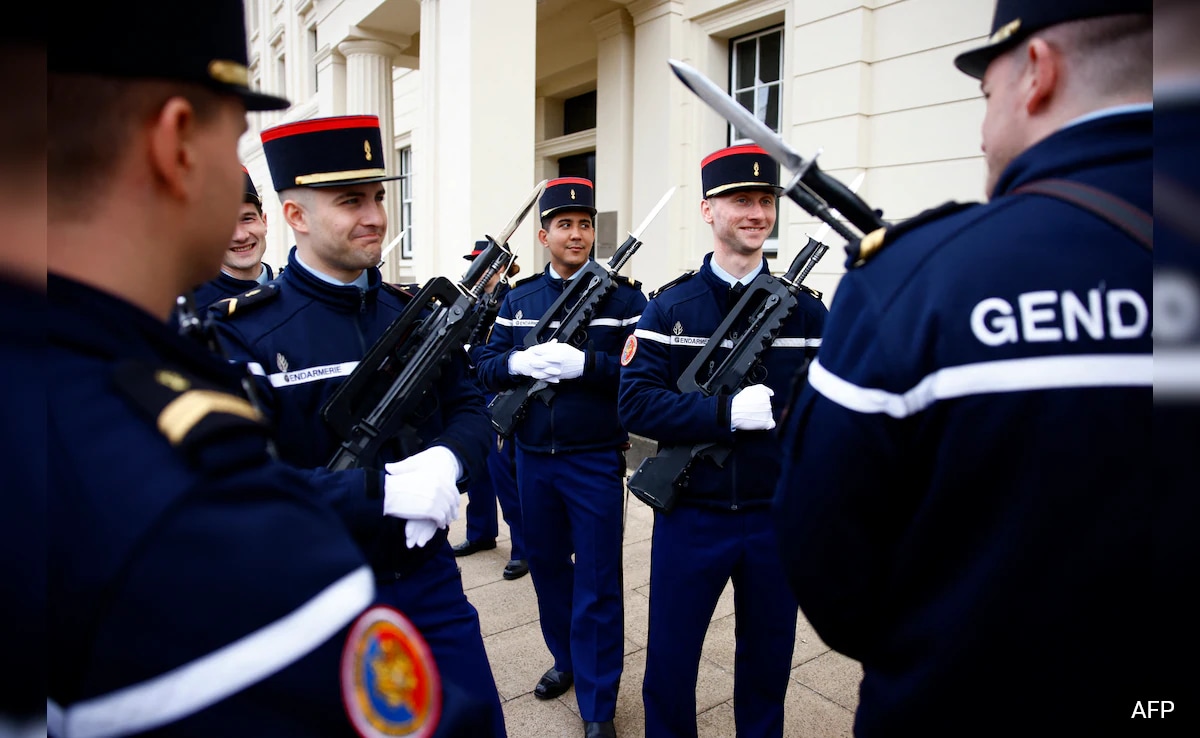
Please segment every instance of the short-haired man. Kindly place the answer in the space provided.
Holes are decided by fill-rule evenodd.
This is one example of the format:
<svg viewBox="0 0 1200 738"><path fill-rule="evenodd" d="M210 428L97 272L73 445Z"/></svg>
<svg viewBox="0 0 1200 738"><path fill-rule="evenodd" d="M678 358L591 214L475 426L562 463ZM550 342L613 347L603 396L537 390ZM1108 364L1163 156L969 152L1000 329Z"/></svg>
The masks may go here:
<svg viewBox="0 0 1200 738"><path fill-rule="evenodd" d="M780 406L770 398L787 396L792 376L820 344L826 308L812 293L800 291L797 305L760 359L759 381L732 394L679 393L677 380L736 305L748 284L770 269L762 248L777 219L778 167L760 147L737 144L712 153L701 162L701 217L711 227L713 247L698 271L688 273L654 294L624 352L619 409L626 428L666 445L691 445L710 442L732 447L723 465L698 455L688 472L688 483L671 513L655 513L652 547L649 631L643 692L647 738L696 736L696 686L702 646L719 597L731 579L735 588L736 642L733 707L738 737L779 738L783 733L784 701L789 679L797 618L796 602L788 590L770 517L771 494L782 463L779 445L772 432Z"/></svg>
<svg viewBox="0 0 1200 738"><path fill-rule="evenodd" d="M839 284L823 346L784 430L787 464L775 505L788 576L804 613L826 644L864 665L854 733L858 736L941 735L1097 734L1126 725L1161 673L1148 667L1160 622L1152 570L1156 495L1152 488L1152 261L1149 238L1152 185L1152 38L1149 0L999 0L988 42L955 58L957 68L980 81L986 105L982 133L987 172L987 204L949 204L851 244L848 272ZM1130 633L1135 643L1116 644L1115 633Z"/></svg>
<svg viewBox="0 0 1200 738"><path fill-rule="evenodd" d="M574 685L586 738L611 738L624 651L621 561L626 433L619 423L615 407L621 347L638 320L646 300L638 285L621 276L615 289L595 309L582 346L550 341L526 348L524 339L588 262L595 242L593 185L587 178L567 177L550 180L538 204L542 223L537 236L551 257L545 271L518 283L503 301L489 341L473 353L481 383L496 393L540 378L557 384L550 403L533 398L515 431L517 475L529 568L537 595L543 636L555 662L535 686L535 697L552 700Z"/></svg>
<svg viewBox="0 0 1200 738"><path fill-rule="evenodd" d="M261 133L264 151L285 221L297 239L281 276L262 289L212 306L219 343L231 360L246 363L257 376L264 403L281 430L275 442L282 460L320 475L339 447L340 440L320 415L328 400L397 317L411 304L411 296L383 281L378 265L387 228L384 182L396 179L381 166L384 149L377 116L356 115L304 120L268 128ZM413 419L420 449L403 447L401 439L391 439L378 459L363 459L364 469L325 473L324 495L341 515L374 567L380 600L405 612L425 637L441 669L491 716L492 735L505 736L502 708L482 640L477 612L467 599L446 536L446 525L458 516L460 487L481 474L492 432L481 393L469 374L464 351L450 358Z"/></svg>
<svg viewBox="0 0 1200 738"><path fill-rule="evenodd" d="M46 568L48 577L44 653L47 728L52 736L213 735L354 736L397 693L388 679L368 683L358 677L380 665L406 671L405 722L388 713L376 726L427 732L439 720L437 678L421 638L393 608L371 608L375 589L369 566L340 520L319 501L306 476L269 458L267 424L239 389L240 372L164 325L179 293L217 274L238 200L237 141L246 129L245 110L281 109L289 103L247 88L244 10L241 0L211 0L199 15L186 6L154 0L130 0L118 9L103 5L80 5L54 35L44 107L48 114L47 329L44 366L44 445L53 451L41 470L48 478ZM12 495L35 494L10 472ZM383 645L395 659L377 658Z"/></svg>
<svg viewBox="0 0 1200 738"><path fill-rule="evenodd" d="M222 299L243 293L274 278L274 271L263 259L266 250L267 218L262 209L262 200L247 169L243 166L243 200L232 237L223 259L220 276L195 288L193 297L197 314L203 315L208 306Z"/></svg>

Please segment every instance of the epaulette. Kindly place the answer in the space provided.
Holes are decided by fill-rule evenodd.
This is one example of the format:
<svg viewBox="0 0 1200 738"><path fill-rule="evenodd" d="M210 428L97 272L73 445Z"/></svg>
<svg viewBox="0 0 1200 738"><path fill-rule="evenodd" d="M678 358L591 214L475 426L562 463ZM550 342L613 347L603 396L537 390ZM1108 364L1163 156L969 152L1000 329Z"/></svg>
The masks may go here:
<svg viewBox="0 0 1200 738"><path fill-rule="evenodd" d="M232 317L236 314L242 314L271 301L278 296L280 288L278 282L273 280L235 296L223 299L213 303L208 309L209 316L215 319L227 319Z"/></svg>
<svg viewBox="0 0 1200 738"><path fill-rule="evenodd" d="M391 283L383 282L382 287L387 291L410 300L415 297L422 286L418 283Z"/></svg>
<svg viewBox="0 0 1200 738"><path fill-rule="evenodd" d="M641 290L641 282L634 280L627 276L618 274L614 276L614 281L630 286L637 290Z"/></svg>
<svg viewBox="0 0 1200 738"><path fill-rule="evenodd" d="M539 272L524 279L520 280L513 284L514 288L537 279L543 276L545 272Z"/></svg>
<svg viewBox="0 0 1200 738"><path fill-rule="evenodd" d="M899 236L915 228L972 206L977 203L949 201L937 207L928 209L911 218L894 225L879 228L846 245L847 259L845 265L847 269L861 267Z"/></svg>
<svg viewBox="0 0 1200 738"><path fill-rule="evenodd" d="M803 284L799 286L801 290L807 293L819 301L823 299L823 293L808 286Z"/></svg>
<svg viewBox="0 0 1200 738"><path fill-rule="evenodd" d="M652 299L667 290L686 281L696 274L697 270L691 270L693 271L686 272L675 279L661 286L650 293L648 297Z"/></svg>
<svg viewBox="0 0 1200 738"><path fill-rule="evenodd" d="M249 431L256 435L269 435L269 429L259 411L245 398L230 393L224 389L171 368L131 360L119 364L114 371L114 383L157 428L173 446L190 455L214 439L225 439Z"/></svg>

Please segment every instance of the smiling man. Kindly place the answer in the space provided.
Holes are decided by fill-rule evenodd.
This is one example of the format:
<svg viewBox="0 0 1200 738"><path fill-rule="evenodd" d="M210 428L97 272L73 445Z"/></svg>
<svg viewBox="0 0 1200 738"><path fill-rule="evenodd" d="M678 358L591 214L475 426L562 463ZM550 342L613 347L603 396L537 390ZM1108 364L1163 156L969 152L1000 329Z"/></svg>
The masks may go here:
<svg viewBox="0 0 1200 738"><path fill-rule="evenodd" d="M263 261L266 245L267 221L262 209L262 200L247 169L243 164L243 201L238 212L237 221L229 246L224 255L220 274L215 278L196 287L193 293L194 309L197 315L203 315L208 306L222 299L240 294L274 278L274 273L271 267Z"/></svg>
<svg viewBox="0 0 1200 738"><path fill-rule="evenodd" d="M321 417L322 408L397 317L410 305L411 296L383 282L378 266L388 225L384 182L398 178L387 174L382 163L384 150L377 116L357 115L301 120L262 131L264 151L285 220L296 238L286 269L263 289L214 304L218 339L230 359L247 363L258 379L261 396L281 431L275 443L281 460L314 473L325 499L337 510L374 567L379 600L406 613L425 637L444 675L464 690L489 724L471 735L506 735L499 697L483 645L477 612L466 598L446 534L447 515L423 516L412 506L424 498L457 516L460 486L484 474L487 449L493 437L481 392L469 375L465 354L453 357L423 401L421 419L414 419L422 450L405 457L397 439L385 446L378 459L364 459L366 468L327 473L323 469L338 448L339 439Z"/></svg>
<svg viewBox="0 0 1200 738"><path fill-rule="evenodd" d="M696 683L702 647L717 601L730 579L735 587L736 649L734 684L734 710L737 735L746 738L780 738L783 730L784 707L797 619L796 603L789 591L768 508L782 461L778 440L770 432L793 375L820 341L826 310L819 298L800 290L797 305L762 356L758 382L732 394L679 393L677 380L734 308L749 283L770 268L761 250L777 218L778 167L758 145L736 145L714 152L701 162L701 217L712 229L713 247L700 268L655 291L623 353L619 411L627 430L657 440L662 447L712 442L733 448L723 465L698 455L676 506L670 513L655 513L651 559L651 587L646 671L643 683L647 738L696 736Z"/></svg>
<svg viewBox="0 0 1200 738"><path fill-rule="evenodd" d="M541 226L537 236L550 254L545 271L520 282L504 298L488 342L472 352L479 380L493 393L541 379L556 383L556 393L548 403L533 399L514 433L516 468L526 555L537 597L543 636L555 662L534 688L535 698L552 700L574 686L586 738L611 738L616 735L613 719L623 662L623 617L621 567L626 432L620 426L615 409L621 347L637 322L647 300L637 284L618 276L615 289L596 305L581 346L547 342L525 348L526 336L580 275L595 242L593 185L587 178L565 177L549 181L539 203ZM550 318L561 321L569 305Z"/></svg>

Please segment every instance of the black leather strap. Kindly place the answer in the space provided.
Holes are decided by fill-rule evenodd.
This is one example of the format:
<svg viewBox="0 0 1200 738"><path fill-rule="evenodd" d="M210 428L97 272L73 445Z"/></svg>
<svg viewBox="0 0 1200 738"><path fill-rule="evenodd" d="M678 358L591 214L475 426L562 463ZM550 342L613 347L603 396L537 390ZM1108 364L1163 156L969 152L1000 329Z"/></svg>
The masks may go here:
<svg viewBox="0 0 1200 738"><path fill-rule="evenodd" d="M1103 190L1077 182L1059 179L1044 179L1025 184L1013 190L1013 194L1039 194L1057 198L1088 211L1109 222L1124 232L1149 251L1153 251L1153 219L1149 214L1125 200Z"/></svg>

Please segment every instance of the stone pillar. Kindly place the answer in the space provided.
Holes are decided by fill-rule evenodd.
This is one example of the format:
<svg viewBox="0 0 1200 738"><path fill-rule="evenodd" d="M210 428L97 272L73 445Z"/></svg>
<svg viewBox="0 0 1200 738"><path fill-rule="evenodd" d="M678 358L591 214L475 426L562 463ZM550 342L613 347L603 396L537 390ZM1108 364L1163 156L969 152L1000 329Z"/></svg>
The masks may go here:
<svg viewBox="0 0 1200 738"><path fill-rule="evenodd" d="M685 96L693 95L677 80L666 61L683 58L683 3L678 0L635 0L627 6L635 27L634 40L636 68L633 88L632 165L635 172L632 181L632 218L642 218L670 187L687 182L679 175L689 163L698 171L699 162L683 162L680 147L664 144L687 139L683 113ZM695 267L691 247L676 242L687 239L688 230L684 225L688 219L698 220L698 197L681 186L670 203L641 237L646 245L635 258L638 279L646 285L647 291L658 287L684 271ZM661 258L650 258L649 249Z"/></svg>
<svg viewBox="0 0 1200 738"><path fill-rule="evenodd" d="M484 235L497 236L533 185L536 0L422 0L420 62L424 115L419 136L414 133L416 197L420 202L415 220L414 271L419 282L440 274L458 280L466 269L462 256ZM532 216L509 241L525 266L532 264Z"/></svg>
<svg viewBox="0 0 1200 738"><path fill-rule="evenodd" d="M596 192L596 204L599 212L617 211L616 245L622 243L629 230L637 224L633 219L644 217L632 211L634 95L634 44L632 19L624 9L618 9L594 19L591 24L598 41L597 67L596 179L604 184ZM638 260L634 257L626 271L634 272Z"/></svg>
<svg viewBox="0 0 1200 738"><path fill-rule="evenodd" d="M381 154L384 167L389 174L397 174L399 165L394 148L394 138L392 78L392 59L401 52L395 45L375 39L352 39L338 43L338 52L346 58L345 115L373 114L379 117L382 143L384 150ZM389 225L385 246L398 234L393 227L399 222L399 202L398 185L390 181L387 185L386 207L389 218ZM394 251L385 259L384 276L385 281L398 280L396 265L399 255Z"/></svg>

